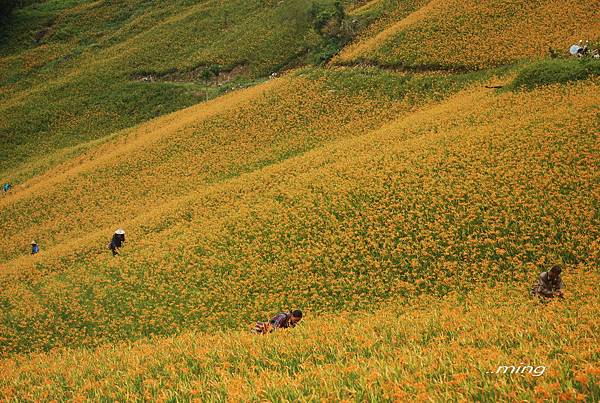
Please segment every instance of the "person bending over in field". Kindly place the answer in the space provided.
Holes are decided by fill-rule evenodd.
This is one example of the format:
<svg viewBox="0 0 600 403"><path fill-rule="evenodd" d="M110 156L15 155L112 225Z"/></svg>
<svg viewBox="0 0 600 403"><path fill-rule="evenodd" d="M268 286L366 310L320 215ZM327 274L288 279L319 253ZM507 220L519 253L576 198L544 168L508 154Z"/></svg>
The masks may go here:
<svg viewBox="0 0 600 403"><path fill-rule="evenodd" d="M279 313L268 322L257 322L255 326L252 330L253 333L262 334L266 334L281 328L295 327L298 322L302 319L302 312L299 310L293 310L295 311L285 312Z"/></svg>
<svg viewBox="0 0 600 403"><path fill-rule="evenodd" d="M562 270L560 266L556 265L549 271L541 273L536 284L532 287L531 294L535 296L550 298L557 297L562 298L563 294L562 290L564 286L560 275Z"/></svg>
<svg viewBox="0 0 600 403"><path fill-rule="evenodd" d="M119 254L119 248L121 248L125 242L125 231L122 229L118 229L114 233L110 243L108 244L108 248L112 251L112 255L115 256Z"/></svg>

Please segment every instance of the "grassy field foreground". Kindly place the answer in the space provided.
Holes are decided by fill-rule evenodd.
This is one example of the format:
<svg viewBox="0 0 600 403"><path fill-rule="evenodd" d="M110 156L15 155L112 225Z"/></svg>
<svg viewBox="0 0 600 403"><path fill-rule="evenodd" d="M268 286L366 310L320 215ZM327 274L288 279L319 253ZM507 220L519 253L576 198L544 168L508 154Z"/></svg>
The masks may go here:
<svg viewBox="0 0 600 403"><path fill-rule="evenodd" d="M298 328L264 336L255 336L243 331L208 334L189 332L175 337L124 343L92 349L61 350L29 356L16 356L0 363L0 396L7 400L83 400L130 401L135 399L153 401L204 400L318 400L338 401L344 399L402 401L416 399L420 401L483 400L525 400L598 401L600 397L600 348L597 343L600 324L597 315L600 298L595 289L600 279L598 273L569 267L564 276L567 287L566 299L544 304L528 296L526 286L500 285L493 288L483 287L463 295L452 293L440 299L428 296L389 302L375 311L318 316L310 312ZM498 366L524 367L533 366L535 371L526 368L525 373L497 371Z"/></svg>

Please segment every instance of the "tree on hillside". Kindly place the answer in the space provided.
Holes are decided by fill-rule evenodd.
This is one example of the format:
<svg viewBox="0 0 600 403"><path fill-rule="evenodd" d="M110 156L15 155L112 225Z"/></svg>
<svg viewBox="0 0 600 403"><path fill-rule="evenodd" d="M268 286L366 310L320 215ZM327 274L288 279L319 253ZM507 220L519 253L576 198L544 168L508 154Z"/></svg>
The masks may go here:
<svg viewBox="0 0 600 403"><path fill-rule="evenodd" d="M205 100L208 101L208 84L213 74L209 68L205 68L204 70L203 68L201 75L207 88L205 90Z"/></svg>
<svg viewBox="0 0 600 403"><path fill-rule="evenodd" d="M309 15L312 22L312 26L315 31L322 39L322 44L319 58L322 63L326 62L344 46L351 40L354 34L353 22L350 22L341 1L337 0L332 3L313 2L309 11Z"/></svg>
<svg viewBox="0 0 600 403"><path fill-rule="evenodd" d="M218 64L212 64L209 68L210 72L215 76L217 87L219 84L219 77L222 70L222 66Z"/></svg>
<svg viewBox="0 0 600 403"><path fill-rule="evenodd" d="M322 36L325 36L333 34L339 34L342 28L344 20L346 17L345 11L340 1L335 1L332 6L319 3L313 3L310 12L313 23L313 27L317 33Z"/></svg>

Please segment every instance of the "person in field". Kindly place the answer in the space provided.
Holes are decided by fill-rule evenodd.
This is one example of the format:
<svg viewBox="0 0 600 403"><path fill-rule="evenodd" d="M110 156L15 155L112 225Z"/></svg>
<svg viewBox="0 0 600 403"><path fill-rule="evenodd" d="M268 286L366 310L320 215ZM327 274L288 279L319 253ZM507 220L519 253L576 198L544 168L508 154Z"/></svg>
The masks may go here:
<svg viewBox="0 0 600 403"><path fill-rule="evenodd" d="M108 244L108 248L112 251L112 255L115 256L119 254L119 248L121 248L125 242L125 232L124 230L119 228L114 233L110 243Z"/></svg>
<svg viewBox="0 0 600 403"><path fill-rule="evenodd" d="M12 186L11 184L7 182L8 183L4 183L2 188L4 193L8 193L8 192Z"/></svg>
<svg viewBox="0 0 600 403"><path fill-rule="evenodd" d="M38 253L39 251L39 245L34 241L31 242L31 247L32 247L31 251L31 255L34 255Z"/></svg>
<svg viewBox="0 0 600 403"><path fill-rule="evenodd" d="M569 53L573 56L580 57L584 57L588 55L589 53L589 41L583 42L583 40L579 40L579 42L570 46L569 51Z"/></svg>
<svg viewBox="0 0 600 403"><path fill-rule="evenodd" d="M257 322L255 326L252 330L253 333L260 334L265 334L270 333L278 329L288 328L295 327L298 322L302 319L302 312L299 310L295 310L293 311L280 313L275 316L268 322Z"/></svg>
<svg viewBox="0 0 600 403"><path fill-rule="evenodd" d="M557 297L562 298L564 285L560 275L562 270L559 265L554 265L549 271L541 273L536 283L533 287L530 293L534 296L549 298Z"/></svg>

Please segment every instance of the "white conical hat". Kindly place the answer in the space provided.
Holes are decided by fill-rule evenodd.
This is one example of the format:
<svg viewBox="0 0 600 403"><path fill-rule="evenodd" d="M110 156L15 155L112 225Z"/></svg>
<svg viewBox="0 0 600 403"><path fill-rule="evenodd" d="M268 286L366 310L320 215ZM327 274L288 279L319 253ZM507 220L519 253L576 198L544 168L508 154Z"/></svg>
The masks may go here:
<svg viewBox="0 0 600 403"><path fill-rule="evenodd" d="M34 239L31 243L33 245L37 244Z"/></svg>
<svg viewBox="0 0 600 403"><path fill-rule="evenodd" d="M125 231L121 228L120 228L116 230L115 233L120 235L125 234Z"/></svg>

